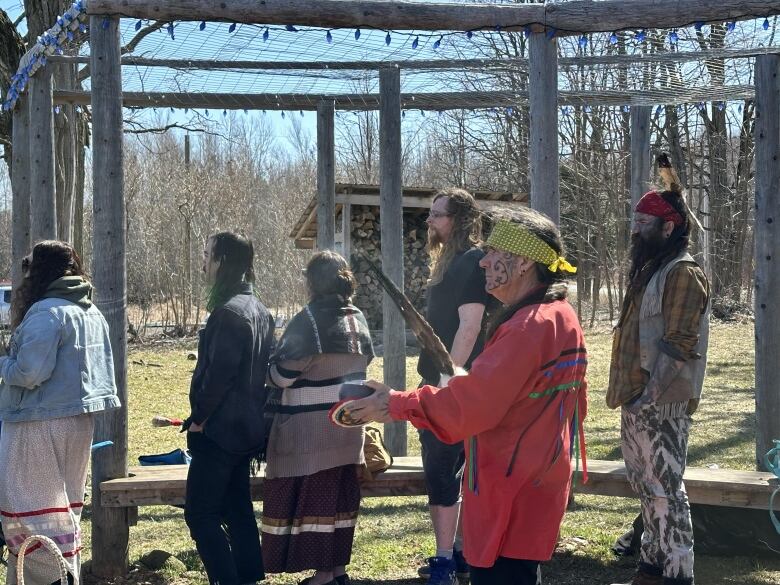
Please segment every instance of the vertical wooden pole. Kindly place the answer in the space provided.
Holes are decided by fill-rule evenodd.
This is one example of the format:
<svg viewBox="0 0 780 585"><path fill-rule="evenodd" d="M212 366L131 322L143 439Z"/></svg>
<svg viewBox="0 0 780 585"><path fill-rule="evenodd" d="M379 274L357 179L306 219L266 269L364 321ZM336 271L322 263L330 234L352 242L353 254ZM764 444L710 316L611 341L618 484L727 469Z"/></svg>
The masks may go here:
<svg viewBox="0 0 780 585"><path fill-rule="evenodd" d="M29 253L31 241L30 224L31 220L30 213L31 202L30 181L30 134L29 99L24 97L19 99L13 112L12 142L13 152L11 181L12 179L12 260L11 271L12 287L16 288L22 280L21 259Z"/></svg>
<svg viewBox="0 0 780 585"><path fill-rule="evenodd" d="M777 304L776 296L780 281L780 232L777 227L780 221L780 55L761 55L756 58L755 79L756 100L755 105L756 190L755 247L755 327L756 393L756 463L759 470L766 469L763 460L765 454L773 445L773 439L780 439L780 378L777 374L777 361L780 350L780 308Z"/></svg>
<svg viewBox="0 0 780 585"><path fill-rule="evenodd" d="M651 134L650 130L651 112L651 106L632 106L630 111L631 167L631 207L632 211L642 195L646 192L650 177L650 171L652 164L650 158L650 144Z"/></svg>
<svg viewBox="0 0 780 585"><path fill-rule="evenodd" d="M56 239L56 199L53 113L53 85L50 67L41 67L31 79L28 84L29 99L30 141L30 182L31 204L31 239L33 243L46 239Z"/></svg>
<svg viewBox="0 0 780 585"><path fill-rule="evenodd" d="M557 40L548 38L547 33L532 33L529 38L529 101L530 117L529 150L530 202L532 208L549 216L557 225L560 221L560 214L558 128L558 75Z"/></svg>
<svg viewBox="0 0 780 585"><path fill-rule="evenodd" d="M403 238L402 173L400 72L397 67L380 69L380 215L382 266L385 273L400 289L404 290L403 257ZM384 383L396 389L406 389L405 321L386 292L383 297L383 309ZM407 451L406 423L401 421L385 424L385 440L391 453L396 456L405 456Z"/></svg>
<svg viewBox="0 0 780 585"><path fill-rule="evenodd" d="M122 407L99 415L96 420L95 440L113 440L113 447L96 451L92 457L92 519L93 573L104 578L127 574L129 526L126 508L107 508L100 505L99 486L102 481L127 476L127 413L126 358L127 351L126 282L126 227L123 185L123 141L122 92L120 62L119 18L92 16L90 20L90 36L93 150L93 268L96 303L108 322L114 361L116 382Z"/></svg>
<svg viewBox="0 0 780 585"><path fill-rule="evenodd" d="M316 245L319 250L333 249L335 245L335 140L334 136L335 120L335 100L324 100L317 105L317 238Z"/></svg>
<svg viewBox="0 0 780 585"><path fill-rule="evenodd" d="M352 244L351 239L351 204L346 203L342 205L342 249L344 257L350 262Z"/></svg>

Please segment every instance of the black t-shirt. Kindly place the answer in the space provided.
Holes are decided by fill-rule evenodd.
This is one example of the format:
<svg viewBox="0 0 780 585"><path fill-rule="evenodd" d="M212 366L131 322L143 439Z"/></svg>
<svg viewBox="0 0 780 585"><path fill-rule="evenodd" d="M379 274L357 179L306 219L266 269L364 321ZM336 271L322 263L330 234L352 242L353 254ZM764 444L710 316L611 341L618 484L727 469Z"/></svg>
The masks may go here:
<svg viewBox="0 0 780 585"><path fill-rule="evenodd" d="M485 289L485 274L479 263L485 254L480 250L473 248L459 254L453 259L442 280L428 289L426 318L447 349L451 350L460 322L458 311L460 306L473 303L488 305L490 296ZM427 382L438 383L439 375L429 356L423 350L418 361L418 372ZM481 352L484 342L484 328L480 333L465 367L468 368L475 357Z"/></svg>

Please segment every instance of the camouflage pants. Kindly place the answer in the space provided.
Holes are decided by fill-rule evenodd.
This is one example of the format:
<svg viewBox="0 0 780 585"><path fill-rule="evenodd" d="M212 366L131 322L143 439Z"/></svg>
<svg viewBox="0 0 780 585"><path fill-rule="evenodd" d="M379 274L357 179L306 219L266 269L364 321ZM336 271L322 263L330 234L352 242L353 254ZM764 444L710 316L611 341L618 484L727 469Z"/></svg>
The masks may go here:
<svg viewBox="0 0 780 585"><path fill-rule="evenodd" d="M658 405L646 405L636 415L623 408L621 419L621 444L629 482L640 498L644 529L641 542L640 561L661 569L664 577L675 579L693 579L693 533L688 499L683 479L686 462L690 418L686 413L687 402Z"/></svg>

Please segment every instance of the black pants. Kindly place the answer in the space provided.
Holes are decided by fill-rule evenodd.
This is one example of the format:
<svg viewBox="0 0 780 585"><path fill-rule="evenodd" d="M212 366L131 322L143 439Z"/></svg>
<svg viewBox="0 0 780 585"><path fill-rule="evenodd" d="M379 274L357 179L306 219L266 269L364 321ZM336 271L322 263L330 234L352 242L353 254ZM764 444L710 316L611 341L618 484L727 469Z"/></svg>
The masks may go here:
<svg viewBox="0 0 780 585"><path fill-rule="evenodd" d="M188 433L187 440L192 459L189 469L186 489L185 520L212 585L237 585L263 580L264 574L259 534L252 505L249 480L250 466L250 457L246 455L237 455L226 452L202 433Z"/></svg>
<svg viewBox="0 0 780 585"><path fill-rule="evenodd" d="M491 568L470 567L470 579L471 585L541 585L541 578L539 562L502 557L498 557Z"/></svg>

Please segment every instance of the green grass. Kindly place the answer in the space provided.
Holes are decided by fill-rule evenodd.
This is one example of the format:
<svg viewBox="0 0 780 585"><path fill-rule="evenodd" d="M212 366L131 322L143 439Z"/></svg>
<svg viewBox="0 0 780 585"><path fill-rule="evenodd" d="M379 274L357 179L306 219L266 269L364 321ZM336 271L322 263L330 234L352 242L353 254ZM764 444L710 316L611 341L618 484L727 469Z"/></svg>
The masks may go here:
<svg viewBox="0 0 780 585"><path fill-rule="evenodd" d="M692 466L716 464L723 468L754 469L754 389L752 324L714 325L704 397L692 428L689 461ZM415 584L416 568L424 557L434 552L425 498L411 498L369 498L363 501L350 573L358 583ZM607 584L630 577L634 559L614 559L609 549L615 538L629 526L639 507L634 499L578 496L575 508L567 514L562 529L560 550L545 568L545 584ZM183 416L188 412L187 392L194 361L186 360L186 346L172 348L131 350L129 377L129 413L130 463L135 465L139 454L164 452L184 445L184 437L172 429L153 429L149 422L155 414ZM129 581L165 585L194 585L207 583L182 517L182 510L168 506L140 508L139 522L130 532L130 556L133 563L150 550L163 549L177 556L188 568L187 574L175 576L155 574L136 568ZM609 369L610 331L604 329L587 331L589 352L590 410L586 426L591 459L619 459L619 413L608 409L603 402ZM701 585L724 585L731 584L764 585L780 583L780 559L771 561L743 558L720 558L698 555L696 562L697 582ZM303 575L273 575L266 581L271 584L296 583ZM410 387L416 385L415 358L408 359L407 382ZM409 454L420 453L415 429L409 428ZM370 376L381 379L381 358L371 365ZM88 547L90 532L88 516L83 525Z"/></svg>

